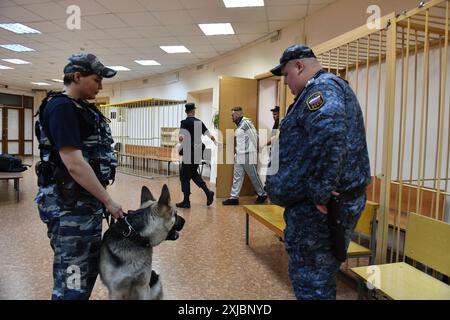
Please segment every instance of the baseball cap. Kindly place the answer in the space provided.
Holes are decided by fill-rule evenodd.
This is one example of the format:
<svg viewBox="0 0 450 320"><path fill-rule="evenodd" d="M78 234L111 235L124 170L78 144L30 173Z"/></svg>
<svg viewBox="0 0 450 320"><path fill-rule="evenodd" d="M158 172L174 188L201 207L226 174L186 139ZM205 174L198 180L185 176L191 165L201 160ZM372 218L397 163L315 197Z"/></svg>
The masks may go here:
<svg viewBox="0 0 450 320"><path fill-rule="evenodd" d="M196 103L186 103L185 106L185 112L186 112L196 109L195 104Z"/></svg>
<svg viewBox="0 0 450 320"><path fill-rule="evenodd" d="M280 107L278 106L276 106L272 109L269 110L272 112L279 112L280 111Z"/></svg>
<svg viewBox="0 0 450 320"><path fill-rule="evenodd" d="M303 45L296 44L287 48L283 53L280 59L280 64L271 70L271 73L275 75L280 76L282 75L282 69L286 64L289 61L295 59L310 58L314 58L316 57L312 50L312 49L307 46Z"/></svg>
<svg viewBox="0 0 450 320"><path fill-rule="evenodd" d="M64 73L79 72L86 72L98 75L105 78L110 78L116 75L117 71L106 67L101 63L95 55L88 53L76 53L71 55L68 59L68 64L64 68Z"/></svg>

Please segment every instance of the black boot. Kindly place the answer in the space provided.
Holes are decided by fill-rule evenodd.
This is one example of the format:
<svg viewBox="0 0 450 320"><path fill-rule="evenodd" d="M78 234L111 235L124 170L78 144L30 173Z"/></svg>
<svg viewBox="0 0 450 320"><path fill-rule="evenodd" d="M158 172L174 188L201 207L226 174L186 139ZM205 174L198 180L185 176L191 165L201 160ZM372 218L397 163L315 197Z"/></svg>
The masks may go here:
<svg viewBox="0 0 450 320"><path fill-rule="evenodd" d="M214 192L208 189L208 188L205 183L205 185L202 188L205 193L205 194L207 198L207 206L211 205L214 200Z"/></svg>
<svg viewBox="0 0 450 320"><path fill-rule="evenodd" d="M183 201L178 203L176 203L176 207L181 208L190 208L190 204L189 195L186 195L185 193Z"/></svg>

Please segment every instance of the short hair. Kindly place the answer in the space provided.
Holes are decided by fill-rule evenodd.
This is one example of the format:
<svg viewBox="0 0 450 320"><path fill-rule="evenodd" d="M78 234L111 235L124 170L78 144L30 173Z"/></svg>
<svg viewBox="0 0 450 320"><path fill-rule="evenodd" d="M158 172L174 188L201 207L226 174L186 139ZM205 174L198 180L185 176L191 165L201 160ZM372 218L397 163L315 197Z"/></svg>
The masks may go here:
<svg viewBox="0 0 450 320"><path fill-rule="evenodd" d="M74 83L74 78L75 72L65 73L64 76L63 81L64 85L70 85L73 81ZM81 76L85 77L89 76L93 74L92 72L78 71L76 72L78 72L82 75Z"/></svg>
<svg viewBox="0 0 450 320"><path fill-rule="evenodd" d="M230 110L233 111L238 112L242 112L243 111L242 107L238 106L236 107L234 107Z"/></svg>

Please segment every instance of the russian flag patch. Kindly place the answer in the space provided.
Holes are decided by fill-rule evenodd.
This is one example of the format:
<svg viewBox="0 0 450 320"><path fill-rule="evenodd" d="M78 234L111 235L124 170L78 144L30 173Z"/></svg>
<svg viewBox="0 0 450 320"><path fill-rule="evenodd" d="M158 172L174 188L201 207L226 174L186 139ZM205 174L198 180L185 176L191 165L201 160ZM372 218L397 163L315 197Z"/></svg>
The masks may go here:
<svg viewBox="0 0 450 320"><path fill-rule="evenodd" d="M316 92L308 98L306 103L309 110L311 111L315 111L320 109L325 103L325 101L321 92Z"/></svg>

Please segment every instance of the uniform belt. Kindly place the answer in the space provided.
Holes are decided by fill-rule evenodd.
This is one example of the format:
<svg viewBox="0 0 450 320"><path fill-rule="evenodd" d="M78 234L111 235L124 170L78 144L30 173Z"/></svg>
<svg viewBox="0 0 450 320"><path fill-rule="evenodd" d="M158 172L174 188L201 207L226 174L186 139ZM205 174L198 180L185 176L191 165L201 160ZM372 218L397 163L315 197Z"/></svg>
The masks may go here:
<svg viewBox="0 0 450 320"><path fill-rule="evenodd" d="M365 194L366 190L366 186L362 186L364 187L359 187L349 191L345 192L337 192L341 195L339 195L339 199L342 201L350 201L356 199Z"/></svg>

